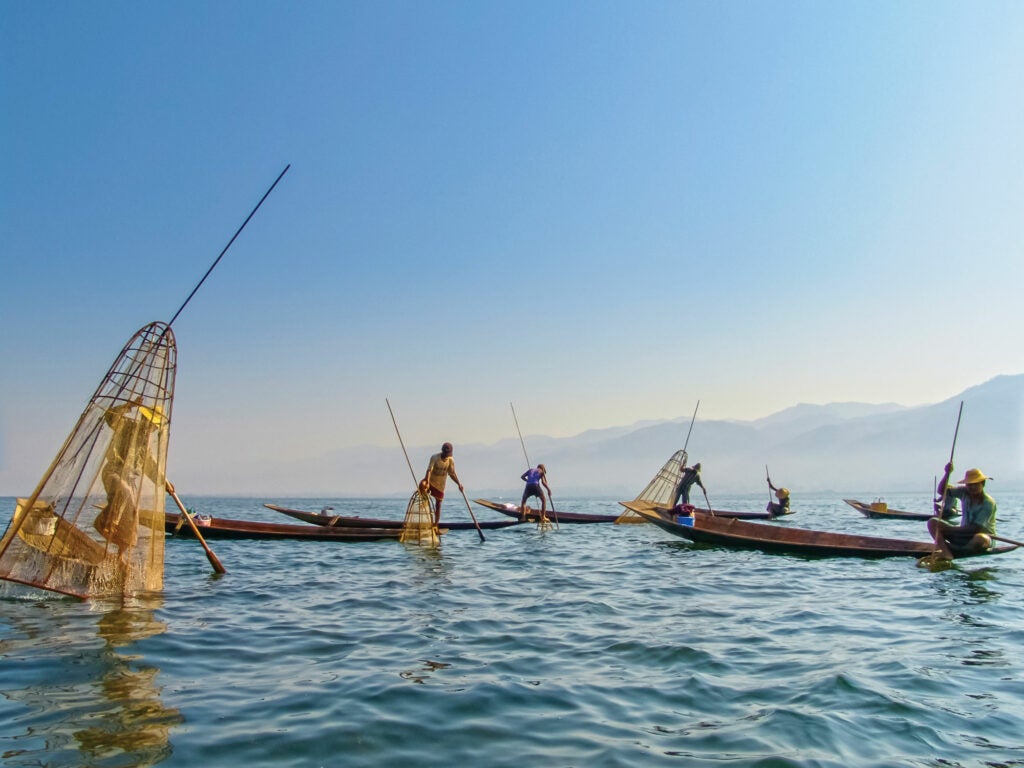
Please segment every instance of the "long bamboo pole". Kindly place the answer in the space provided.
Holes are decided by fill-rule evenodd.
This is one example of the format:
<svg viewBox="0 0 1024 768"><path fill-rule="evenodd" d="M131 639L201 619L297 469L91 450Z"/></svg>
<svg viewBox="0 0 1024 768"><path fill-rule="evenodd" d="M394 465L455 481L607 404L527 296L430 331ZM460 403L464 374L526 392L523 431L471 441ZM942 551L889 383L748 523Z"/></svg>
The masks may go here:
<svg viewBox="0 0 1024 768"><path fill-rule="evenodd" d="M247 217L209 268L176 312L168 323L168 327L170 327L187 305L239 235L255 214L276 186L281 179L290 168L290 164L288 164L273 183L264 194L257 204Z"/></svg>
<svg viewBox="0 0 1024 768"><path fill-rule="evenodd" d="M525 444L513 403L510 401L510 405L523 451L524 457L526 460L528 470L533 467L528 457ZM549 491L549 498L551 502L552 512L555 522L557 531L560 529L557 512Z"/></svg>
<svg viewBox="0 0 1024 768"><path fill-rule="evenodd" d="M696 415L700 404L700 400L698 400L696 404L687 435L684 445L683 451L685 456L689 440L691 435L695 420Z"/></svg>

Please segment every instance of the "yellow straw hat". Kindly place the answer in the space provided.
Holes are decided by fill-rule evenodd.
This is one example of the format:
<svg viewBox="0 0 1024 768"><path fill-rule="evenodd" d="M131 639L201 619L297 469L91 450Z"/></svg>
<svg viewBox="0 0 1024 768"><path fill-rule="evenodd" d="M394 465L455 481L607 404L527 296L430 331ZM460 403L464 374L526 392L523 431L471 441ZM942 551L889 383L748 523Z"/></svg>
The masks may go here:
<svg viewBox="0 0 1024 768"><path fill-rule="evenodd" d="M139 406L138 408L139 414L148 420L153 426L158 427L163 423L165 417L164 412L161 406L157 405L153 410L145 406Z"/></svg>
<svg viewBox="0 0 1024 768"><path fill-rule="evenodd" d="M968 484L981 483L989 479L994 479L986 476L980 469L973 468L967 471L962 481L963 484Z"/></svg>

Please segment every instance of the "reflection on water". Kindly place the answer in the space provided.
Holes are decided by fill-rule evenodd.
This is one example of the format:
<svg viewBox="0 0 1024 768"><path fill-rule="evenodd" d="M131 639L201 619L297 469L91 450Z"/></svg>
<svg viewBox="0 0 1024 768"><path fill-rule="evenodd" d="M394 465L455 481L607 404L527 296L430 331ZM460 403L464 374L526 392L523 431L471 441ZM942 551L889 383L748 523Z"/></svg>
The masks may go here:
<svg viewBox="0 0 1024 768"><path fill-rule="evenodd" d="M157 680L159 669L142 664L141 656L129 653L130 645L165 631L167 627L153 616L160 600L147 599L119 605L88 604L66 601L5 601L4 613L11 626L3 646L5 712L10 726L1 754L5 765L16 766L123 766L155 765L171 754L169 730L184 721L179 711L162 706Z"/></svg>
<svg viewBox="0 0 1024 768"><path fill-rule="evenodd" d="M452 665L448 663L429 660L420 660L421 668L410 670L405 670L399 673L399 676L414 683L422 684L433 675L430 674L435 671L450 668Z"/></svg>

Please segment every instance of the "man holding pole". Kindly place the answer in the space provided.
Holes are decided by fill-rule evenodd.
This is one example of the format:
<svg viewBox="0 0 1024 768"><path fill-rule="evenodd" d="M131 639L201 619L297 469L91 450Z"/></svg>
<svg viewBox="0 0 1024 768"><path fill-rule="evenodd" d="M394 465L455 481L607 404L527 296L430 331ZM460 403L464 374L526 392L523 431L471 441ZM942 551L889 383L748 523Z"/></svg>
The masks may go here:
<svg viewBox="0 0 1024 768"><path fill-rule="evenodd" d="M685 461L685 451L684 454L684 459L681 465L681 476L674 496L673 505L690 503L690 491L693 485L699 486L706 495L706 490L702 482L700 474L701 468L701 464L698 462L691 467L686 466Z"/></svg>
<svg viewBox="0 0 1024 768"><path fill-rule="evenodd" d="M968 470L960 484L949 488L949 477L954 464L950 461L945 467L943 476L938 485L938 494L961 499L962 515L960 525L956 526L936 516L927 521L928 529L936 544L935 558L952 560L955 553L979 553L991 548L995 530L997 506L993 498L985 492L985 483L989 478L979 469L973 468Z"/></svg>
<svg viewBox="0 0 1024 768"><path fill-rule="evenodd" d="M451 477L459 487L461 493L464 489L456 473L453 456L453 445L449 442L444 442L440 452L431 456L426 473L420 485L427 483L427 491L434 501L435 525L439 525L441 509L447 478Z"/></svg>
<svg viewBox="0 0 1024 768"><path fill-rule="evenodd" d="M520 520L526 522L526 502L531 497L538 497L541 502L541 508L539 521L541 525L546 524L546 501L544 493L545 488L549 496L551 492L546 475L546 469L544 464L539 464L534 468L530 468L520 476L526 483L520 505Z"/></svg>

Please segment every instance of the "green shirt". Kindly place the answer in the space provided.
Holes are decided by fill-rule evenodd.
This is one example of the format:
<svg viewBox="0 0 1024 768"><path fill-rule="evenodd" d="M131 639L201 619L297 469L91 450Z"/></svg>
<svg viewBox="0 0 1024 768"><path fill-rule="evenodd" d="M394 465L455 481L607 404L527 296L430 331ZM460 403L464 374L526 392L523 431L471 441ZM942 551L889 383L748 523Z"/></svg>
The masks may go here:
<svg viewBox="0 0 1024 768"><path fill-rule="evenodd" d="M948 487L946 491L947 497L952 496L961 500L962 504L962 512L961 527L976 526L983 532L993 535L996 533L996 517L997 505L993 498L987 494L983 494L983 498L979 501L975 501L968 495L967 488L962 486Z"/></svg>

